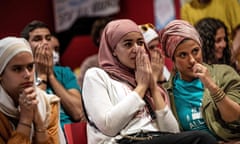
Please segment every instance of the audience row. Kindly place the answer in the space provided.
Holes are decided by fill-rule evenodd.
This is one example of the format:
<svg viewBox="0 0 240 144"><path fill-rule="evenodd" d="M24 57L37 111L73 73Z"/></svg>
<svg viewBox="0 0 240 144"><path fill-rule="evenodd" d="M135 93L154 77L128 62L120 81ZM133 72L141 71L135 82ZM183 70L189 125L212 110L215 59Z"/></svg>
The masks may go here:
<svg viewBox="0 0 240 144"><path fill-rule="evenodd" d="M10 36L0 40L0 87L1 91L0 108L0 143L66 143L63 125L82 121L87 122L87 135L88 143L93 144L101 143L138 144L162 143L169 144L193 144L239 143L240 139L240 94L239 57L239 28L233 31L233 43L229 43L227 28L221 20L213 18L206 18L193 25L184 20L174 20L168 23L163 29L158 31L151 23L137 24L129 19L105 19L96 23L92 35L99 50L91 62L84 62L80 70L80 76L76 76L70 68L62 65L59 61L59 43L57 39L50 31L47 25L40 21L33 21L26 25L21 33L21 38ZM165 58L170 58L174 66L173 70L168 70L165 64Z"/></svg>

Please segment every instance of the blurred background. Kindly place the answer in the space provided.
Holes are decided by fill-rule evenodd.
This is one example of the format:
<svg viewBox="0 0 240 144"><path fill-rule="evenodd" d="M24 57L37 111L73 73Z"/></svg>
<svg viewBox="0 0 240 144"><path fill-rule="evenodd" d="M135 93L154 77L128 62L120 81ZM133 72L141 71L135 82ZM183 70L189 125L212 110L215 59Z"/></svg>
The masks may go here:
<svg viewBox="0 0 240 144"><path fill-rule="evenodd" d="M0 11L0 16L1 20L0 25L0 38L7 36L18 36L26 24L33 20L40 20L48 24L51 30L58 38L60 42L60 48L61 64L65 66L69 66L72 70L76 69L82 62L85 58L97 52L97 50L92 42L90 33L93 22L98 18L110 16L115 19L122 18L128 18L134 20L137 24L152 23L160 30L165 24L171 20L179 17L180 8L182 4L189 0L41 0L37 1L31 0L1 0Z"/></svg>

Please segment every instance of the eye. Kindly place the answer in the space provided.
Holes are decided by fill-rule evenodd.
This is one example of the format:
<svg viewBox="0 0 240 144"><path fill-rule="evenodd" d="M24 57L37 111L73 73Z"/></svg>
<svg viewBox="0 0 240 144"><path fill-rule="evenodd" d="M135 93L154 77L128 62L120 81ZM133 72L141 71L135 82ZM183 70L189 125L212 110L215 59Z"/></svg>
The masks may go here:
<svg viewBox="0 0 240 144"><path fill-rule="evenodd" d="M34 64L31 64L27 65L27 67L28 71L32 71L34 66Z"/></svg>
<svg viewBox="0 0 240 144"><path fill-rule="evenodd" d="M138 46L143 46L144 45L144 41L143 40L139 40L137 43Z"/></svg>
<svg viewBox="0 0 240 144"><path fill-rule="evenodd" d="M39 41L42 41L42 37L40 36L36 36L31 40L37 42Z"/></svg>
<svg viewBox="0 0 240 144"><path fill-rule="evenodd" d="M48 35L44 38L48 41L51 41L51 35Z"/></svg>
<svg viewBox="0 0 240 144"><path fill-rule="evenodd" d="M22 67L20 66L15 66L15 68L14 66L12 70L15 72L21 72L22 71Z"/></svg>
<svg viewBox="0 0 240 144"><path fill-rule="evenodd" d="M128 49L132 47L133 45L133 43L129 41L125 43L124 42L124 47L128 48Z"/></svg>
<svg viewBox="0 0 240 144"><path fill-rule="evenodd" d="M199 51L199 48L194 48L192 52L194 54L192 55L197 55Z"/></svg>
<svg viewBox="0 0 240 144"><path fill-rule="evenodd" d="M184 58L185 58L187 54L183 52L179 54L179 57Z"/></svg>

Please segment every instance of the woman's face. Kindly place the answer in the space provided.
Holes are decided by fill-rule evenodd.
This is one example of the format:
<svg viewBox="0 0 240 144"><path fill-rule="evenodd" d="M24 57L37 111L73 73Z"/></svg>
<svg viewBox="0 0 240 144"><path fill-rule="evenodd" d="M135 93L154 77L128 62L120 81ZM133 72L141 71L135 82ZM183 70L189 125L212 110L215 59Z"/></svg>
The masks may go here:
<svg viewBox="0 0 240 144"><path fill-rule="evenodd" d="M177 69L179 72L182 79L186 81L191 81L196 78L194 75L192 67L197 63L202 63L202 52L200 47L197 42L196 42L193 40L184 40L176 49L174 55L174 64Z"/></svg>
<svg viewBox="0 0 240 144"><path fill-rule="evenodd" d="M148 46L149 50L159 49L160 42L158 38L154 39L148 43Z"/></svg>
<svg viewBox="0 0 240 144"><path fill-rule="evenodd" d="M144 39L141 33L135 32L131 32L127 34L117 43L115 50L114 48L114 50L113 55L117 57L120 62L124 65L132 69L135 69L135 67L137 51L138 48L143 48L145 47L144 43Z"/></svg>
<svg viewBox="0 0 240 144"><path fill-rule="evenodd" d="M236 34L233 40L232 46L232 50L233 62L235 62L237 70L240 71L240 29L236 31Z"/></svg>
<svg viewBox="0 0 240 144"><path fill-rule="evenodd" d="M215 56L217 59L221 59L223 56L223 51L226 47L227 45L225 37L226 37L224 28L219 28L216 33L215 40Z"/></svg>
<svg viewBox="0 0 240 144"><path fill-rule="evenodd" d="M28 87L33 86L34 82L34 61L32 55L28 52L21 52L14 56L9 62L2 73L0 82L2 86L11 97L16 101L18 101L18 97L24 88Z"/></svg>

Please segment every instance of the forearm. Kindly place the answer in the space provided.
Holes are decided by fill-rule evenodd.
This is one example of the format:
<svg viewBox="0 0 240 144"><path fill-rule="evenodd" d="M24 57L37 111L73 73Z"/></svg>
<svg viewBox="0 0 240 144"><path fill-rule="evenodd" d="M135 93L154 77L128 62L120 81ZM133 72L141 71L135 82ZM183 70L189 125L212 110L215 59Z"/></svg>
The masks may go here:
<svg viewBox="0 0 240 144"><path fill-rule="evenodd" d="M55 76L49 76L48 79L50 84L54 91L56 95L60 97L61 101L61 103L64 109L75 121L79 121L80 120L80 116L83 110L82 109L82 105L80 92L77 89L67 90L63 87L61 83L59 83Z"/></svg>
<svg viewBox="0 0 240 144"><path fill-rule="evenodd" d="M150 90L151 90L151 95L152 93L153 100L155 104L156 110L160 110L165 108L166 104L166 102L164 100L164 96L161 95L160 89L157 84L158 83L154 83Z"/></svg>
<svg viewBox="0 0 240 144"><path fill-rule="evenodd" d="M158 124L159 126L161 131L171 132L175 133L180 131L179 128L179 126L176 119L175 118L172 112L168 106L167 105L163 108L165 109L157 110L156 113Z"/></svg>
<svg viewBox="0 0 240 144"><path fill-rule="evenodd" d="M20 133L26 136L26 137L30 137L31 133L31 129L32 127L31 122L19 121L18 125L16 129L16 132Z"/></svg>
<svg viewBox="0 0 240 144"><path fill-rule="evenodd" d="M222 118L225 122L232 122L236 120L239 120L240 118L240 105L232 100L227 96L225 96L222 100L216 103Z"/></svg>
<svg viewBox="0 0 240 144"><path fill-rule="evenodd" d="M112 136L114 136L122 130L137 113L138 112L145 106L145 103L139 95L135 92L133 92L126 96L121 101L114 105L109 101L109 96L107 96L107 93L100 93L98 92L99 95L101 95L100 100L99 97L92 97L91 92L96 93L91 91L87 94L89 95L85 95L84 99L86 103L86 108L89 116L98 128L102 132L107 135ZM91 106L94 104L94 107Z"/></svg>
<svg viewBox="0 0 240 144"><path fill-rule="evenodd" d="M209 89L211 96L215 102L219 110L220 114L222 118L225 122L231 122L239 119L240 117L240 105L229 98L225 92L222 89L217 86L213 84L211 88L210 86Z"/></svg>

